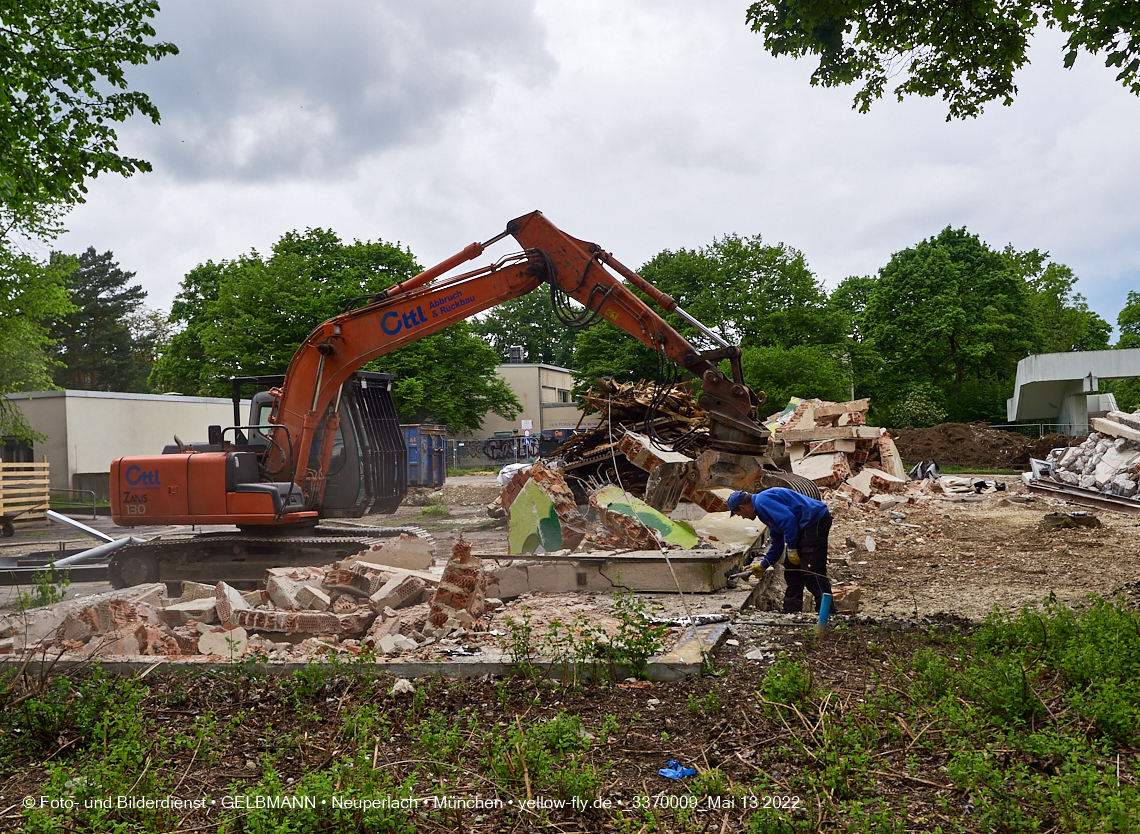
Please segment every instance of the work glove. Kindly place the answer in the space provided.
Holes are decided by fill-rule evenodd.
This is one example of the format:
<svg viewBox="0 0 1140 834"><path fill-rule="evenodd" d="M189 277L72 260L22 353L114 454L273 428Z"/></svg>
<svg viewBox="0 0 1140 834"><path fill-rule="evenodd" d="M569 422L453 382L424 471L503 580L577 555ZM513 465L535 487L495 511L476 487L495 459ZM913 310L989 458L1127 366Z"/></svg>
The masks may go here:
<svg viewBox="0 0 1140 834"><path fill-rule="evenodd" d="M797 548L788 548L787 553L787 562L793 566L799 567L801 563L801 559Z"/></svg>
<svg viewBox="0 0 1140 834"><path fill-rule="evenodd" d="M762 561L761 562L751 564L747 569L751 578L763 578L766 571L774 569Z"/></svg>

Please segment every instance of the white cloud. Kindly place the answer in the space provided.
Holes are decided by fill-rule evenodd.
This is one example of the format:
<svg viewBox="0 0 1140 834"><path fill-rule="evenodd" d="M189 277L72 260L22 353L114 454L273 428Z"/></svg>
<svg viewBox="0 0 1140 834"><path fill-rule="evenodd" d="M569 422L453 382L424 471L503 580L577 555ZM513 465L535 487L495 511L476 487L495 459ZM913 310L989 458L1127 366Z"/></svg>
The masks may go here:
<svg viewBox="0 0 1140 834"><path fill-rule="evenodd" d="M137 77L164 112L162 128L136 124L123 131L124 150L153 159L156 173L125 180L103 178L93 185L88 204L70 215L65 247L110 249L137 274L157 304L168 305L183 274L199 262L263 250L288 229L330 227L346 238L399 240L428 265L500 230L509 219L538 207L569 234L597 241L633 267L664 249L701 246L726 233L756 234L797 247L830 286L850 274L872 274L895 252L951 226L965 226L995 247L1040 248L1075 269L1092 306L1112 321L1130 289L1140 286L1140 187L1140 99L1125 92L1096 58L1082 56L1073 72L1064 70L1056 34L1038 37L1013 107L991 106L978 120L946 124L944 103L934 100L880 101L867 116L851 111L852 90L812 88L810 62L771 58L743 22L746 3L606 2L388 3L171 3L158 22L159 34L184 50Z"/></svg>

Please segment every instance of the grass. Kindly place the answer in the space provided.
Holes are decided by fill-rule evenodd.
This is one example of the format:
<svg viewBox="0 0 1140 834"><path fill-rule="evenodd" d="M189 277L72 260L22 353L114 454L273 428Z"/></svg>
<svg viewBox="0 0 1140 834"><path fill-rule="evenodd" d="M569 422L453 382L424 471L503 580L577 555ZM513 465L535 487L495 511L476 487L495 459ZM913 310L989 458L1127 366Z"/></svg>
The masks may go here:
<svg viewBox="0 0 1140 834"><path fill-rule="evenodd" d="M950 475L962 475L966 474L981 475L1015 475L1020 474L1020 471L1012 468L992 468L960 466L951 464L945 464L939 463L939 469L941 474ZM916 464L904 462L903 466L908 472Z"/></svg>
<svg viewBox="0 0 1140 834"><path fill-rule="evenodd" d="M673 684L561 684L522 677L493 681L418 680L414 695L389 696L392 680L365 663L333 663L279 678L258 677L251 668L182 677L112 677L97 666L73 675L15 676L0 681L0 783L6 795L47 797L61 807L14 808L13 825L26 832L84 831L371 832L541 830L606 830L668 834L728 830L767 834L805 834L820 830L866 834L1010 834L1014 832L1128 832L1140 830L1140 613L1094 597L1077 610L1048 599L1040 608L1012 614L996 612L976 629L893 632L861 626L833 629L759 673L744 661L729 675ZM118 796L245 797L245 807L107 808L99 799ZM510 636L518 661L526 662L541 638L525 619ZM655 773L671 757L698 768L696 777L669 784ZM504 809L457 810L437 800L445 796L504 800ZM563 804L523 811L520 803L536 797ZM564 643L566 656L581 651L570 637L553 636ZM418 798L422 804L410 811L398 804Z"/></svg>
<svg viewBox="0 0 1140 834"><path fill-rule="evenodd" d="M500 469L491 467L464 468L448 467L447 474L448 477L458 477L472 475L496 475Z"/></svg>
<svg viewBox="0 0 1140 834"><path fill-rule="evenodd" d="M1014 475L1019 474L1019 470L1008 468L994 468L968 467L952 465L941 465L940 463L939 468L942 474L955 475L965 474L988 475Z"/></svg>
<svg viewBox="0 0 1140 834"><path fill-rule="evenodd" d="M433 497L429 503L423 506L418 516L425 519L438 519L447 518L452 515L451 510L441 498Z"/></svg>

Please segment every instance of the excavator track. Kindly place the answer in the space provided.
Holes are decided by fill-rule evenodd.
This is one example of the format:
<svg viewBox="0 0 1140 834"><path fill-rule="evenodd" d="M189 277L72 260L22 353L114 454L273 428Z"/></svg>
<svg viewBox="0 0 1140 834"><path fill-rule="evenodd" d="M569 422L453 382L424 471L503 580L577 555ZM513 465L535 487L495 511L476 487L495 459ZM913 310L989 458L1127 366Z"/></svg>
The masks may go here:
<svg viewBox="0 0 1140 834"><path fill-rule="evenodd" d="M157 538L145 543L124 546L115 552L107 568L112 587L121 588L147 583L162 582L175 587L184 580L212 584L222 581L239 588L263 587L266 569L277 567L318 566L346 558L401 534L410 534L426 540L434 547L432 536L420 527L410 526L378 528L362 527L355 529L315 527L306 536L288 535L255 535L231 532L198 534L194 536L167 539Z"/></svg>

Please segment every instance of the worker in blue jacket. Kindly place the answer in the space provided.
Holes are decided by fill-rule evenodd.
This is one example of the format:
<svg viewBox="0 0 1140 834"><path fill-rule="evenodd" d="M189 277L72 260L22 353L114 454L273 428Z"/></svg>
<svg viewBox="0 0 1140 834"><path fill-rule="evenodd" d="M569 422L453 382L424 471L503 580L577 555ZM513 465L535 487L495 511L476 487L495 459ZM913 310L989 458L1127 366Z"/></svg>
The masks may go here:
<svg viewBox="0 0 1140 834"><path fill-rule="evenodd" d="M739 491L732 492L728 500L730 515L738 515L748 519L758 519L769 528L770 546L760 565L765 569L775 566L787 548L784 574L787 586L783 602L783 613L801 613L803 604L803 593L806 586L815 599L817 610L823 594L831 594L831 586L826 574L828 541L832 518L826 504L787 488L771 488L755 494Z"/></svg>

